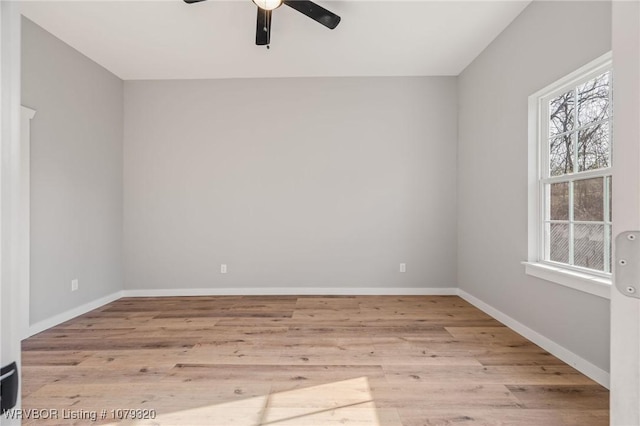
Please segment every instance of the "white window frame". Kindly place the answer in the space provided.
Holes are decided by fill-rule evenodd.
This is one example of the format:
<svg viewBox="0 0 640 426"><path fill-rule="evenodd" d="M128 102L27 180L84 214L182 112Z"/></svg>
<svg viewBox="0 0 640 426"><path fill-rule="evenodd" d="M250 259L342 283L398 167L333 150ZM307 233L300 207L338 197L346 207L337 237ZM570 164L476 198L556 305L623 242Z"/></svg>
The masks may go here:
<svg viewBox="0 0 640 426"><path fill-rule="evenodd" d="M544 185L554 181L566 181L567 176L555 177L548 177L548 118L541 115L547 110L549 100L607 71L612 72L612 56L609 52L530 96L528 100L528 110L529 130L528 141L529 145L528 202L528 260L524 262L526 274L594 295L609 299L611 291L611 274L571 265L545 260L545 220ZM571 180L577 180L612 175L612 166L594 171L575 172L571 176ZM610 222L610 218L605 217L605 222ZM613 131L610 136L613 142ZM605 251L609 249L606 243ZM604 226L606 233L608 226Z"/></svg>

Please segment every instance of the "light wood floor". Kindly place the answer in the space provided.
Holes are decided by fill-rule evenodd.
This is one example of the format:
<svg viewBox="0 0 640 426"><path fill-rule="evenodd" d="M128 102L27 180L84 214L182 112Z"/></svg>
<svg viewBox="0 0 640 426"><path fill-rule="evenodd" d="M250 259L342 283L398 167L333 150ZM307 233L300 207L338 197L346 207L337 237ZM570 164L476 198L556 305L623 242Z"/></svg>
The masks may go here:
<svg viewBox="0 0 640 426"><path fill-rule="evenodd" d="M387 425L391 426L446 425L608 425L608 391L461 299L453 296L273 297L210 297L124 298L23 341L23 408L60 410L58 419L34 424L113 424L111 409L149 409L157 411L157 419L131 422L137 424L228 426L269 425ZM63 419L63 414L79 416L97 409L98 421ZM102 410L107 410L105 420L100 420Z"/></svg>

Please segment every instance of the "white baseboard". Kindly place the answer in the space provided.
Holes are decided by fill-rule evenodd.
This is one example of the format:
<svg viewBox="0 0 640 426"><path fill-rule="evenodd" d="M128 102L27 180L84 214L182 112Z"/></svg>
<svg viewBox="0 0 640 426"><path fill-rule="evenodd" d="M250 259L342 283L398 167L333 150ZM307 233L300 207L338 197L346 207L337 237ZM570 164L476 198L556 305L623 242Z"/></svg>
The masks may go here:
<svg viewBox="0 0 640 426"><path fill-rule="evenodd" d="M22 338L25 339L45 330L53 327L90 311L101 307L123 297L122 291L118 291L118 292L105 296L59 314L45 320L43 320L29 326L28 335Z"/></svg>
<svg viewBox="0 0 640 426"><path fill-rule="evenodd" d="M461 289L458 289L458 295L465 300L531 341L566 363L573 367L593 380L608 389L610 377L609 373L539 333L533 330L502 312Z"/></svg>
<svg viewBox="0 0 640 426"><path fill-rule="evenodd" d="M123 297L148 297L211 296L242 295L351 295L457 295L457 288L450 287L444 288L430 288L406 287L402 288L388 287L368 287L364 288L346 287L333 287L329 288L311 287L263 287L253 288L238 287L236 288L204 288L182 289L139 289L123 290Z"/></svg>

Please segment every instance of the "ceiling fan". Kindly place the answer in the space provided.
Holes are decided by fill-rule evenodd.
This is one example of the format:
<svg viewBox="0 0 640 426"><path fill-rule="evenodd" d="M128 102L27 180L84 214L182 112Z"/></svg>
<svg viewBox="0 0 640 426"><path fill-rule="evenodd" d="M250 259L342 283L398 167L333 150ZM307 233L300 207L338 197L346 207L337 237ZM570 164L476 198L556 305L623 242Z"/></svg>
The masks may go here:
<svg viewBox="0 0 640 426"><path fill-rule="evenodd" d="M269 49L271 27L272 11L280 6L284 4L307 16L330 29L335 29L340 22L341 18L337 15L309 0L251 0L256 4L257 8L256 41L256 45L266 45ZM197 3L206 0L184 0L187 4Z"/></svg>

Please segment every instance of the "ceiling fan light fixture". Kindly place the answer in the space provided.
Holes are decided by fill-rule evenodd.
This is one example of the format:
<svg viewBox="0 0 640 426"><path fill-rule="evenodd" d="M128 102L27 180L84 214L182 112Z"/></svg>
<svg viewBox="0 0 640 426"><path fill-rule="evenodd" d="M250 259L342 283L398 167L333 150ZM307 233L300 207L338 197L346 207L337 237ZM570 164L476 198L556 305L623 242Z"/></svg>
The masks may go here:
<svg viewBox="0 0 640 426"><path fill-rule="evenodd" d="M253 0L253 1L260 9L267 10L273 10L277 8L282 5L282 0Z"/></svg>

